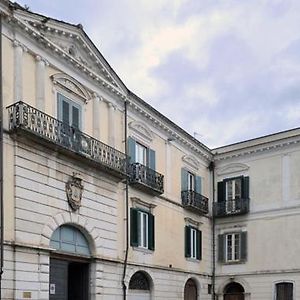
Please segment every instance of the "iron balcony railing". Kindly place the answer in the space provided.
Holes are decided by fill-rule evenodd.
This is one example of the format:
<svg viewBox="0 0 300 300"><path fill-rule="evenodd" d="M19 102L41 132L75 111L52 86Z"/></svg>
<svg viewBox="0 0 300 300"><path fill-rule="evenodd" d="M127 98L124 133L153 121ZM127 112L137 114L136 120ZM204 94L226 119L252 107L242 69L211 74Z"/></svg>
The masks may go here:
<svg viewBox="0 0 300 300"><path fill-rule="evenodd" d="M248 198L242 199L235 199L227 201L219 202L215 202L214 205L214 216L217 217L223 217L236 215L240 215L247 214L249 211L249 200Z"/></svg>
<svg viewBox="0 0 300 300"><path fill-rule="evenodd" d="M126 162L127 156L123 153L97 140L75 128L70 126L23 102L18 102L8 107L9 115L9 130L14 131L21 130L27 132L32 135L42 139L56 146L60 147L59 149L67 150L80 155L92 161L92 163L96 163L118 176L125 177L126 175Z"/></svg>
<svg viewBox="0 0 300 300"><path fill-rule="evenodd" d="M181 191L182 204L184 208L195 211L202 214L207 214L208 212L208 198L192 190Z"/></svg>
<svg viewBox="0 0 300 300"><path fill-rule="evenodd" d="M129 183L133 185L137 185L140 188L146 190L151 193L156 194L162 194L164 191L164 177L163 175L148 167L139 163L134 163L129 165L128 171L129 179Z"/></svg>

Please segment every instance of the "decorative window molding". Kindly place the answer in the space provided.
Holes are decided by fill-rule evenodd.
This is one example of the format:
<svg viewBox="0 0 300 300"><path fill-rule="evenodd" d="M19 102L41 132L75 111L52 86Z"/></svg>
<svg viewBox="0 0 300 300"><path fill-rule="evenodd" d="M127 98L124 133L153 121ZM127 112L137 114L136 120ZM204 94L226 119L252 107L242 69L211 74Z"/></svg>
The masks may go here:
<svg viewBox="0 0 300 300"><path fill-rule="evenodd" d="M193 156L189 155L185 155L182 157L182 161L188 165L189 166L196 170L198 170L200 166L200 162Z"/></svg>
<svg viewBox="0 0 300 300"><path fill-rule="evenodd" d="M133 121L129 123L129 127L135 135L143 140L147 141L149 144L154 138L153 133L149 127L142 122L138 121Z"/></svg>
<svg viewBox="0 0 300 300"><path fill-rule="evenodd" d="M65 74L59 73L51 76L54 85L57 85L65 89L72 94L77 96L80 97L86 104L93 97L92 94L77 81L71 77Z"/></svg>
<svg viewBox="0 0 300 300"><path fill-rule="evenodd" d="M187 226L192 226L198 229L200 226L201 224L202 226L203 222L197 221L191 218L187 217L185 218L184 219Z"/></svg>
<svg viewBox="0 0 300 300"><path fill-rule="evenodd" d="M230 164L224 167L223 167L217 171L217 175L224 175L237 173L241 173L249 170L249 166L245 164L241 163L232 163L234 164Z"/></svg>
<svg viewBox="0 0 300 300"><path fill-rule="evenodd" d="M130 198L132 202L132 207L139 209L142 209L147 211L152 212L153 210L156 206L155 204L144 201L139 198L135 197L132 197Z"/></svg>

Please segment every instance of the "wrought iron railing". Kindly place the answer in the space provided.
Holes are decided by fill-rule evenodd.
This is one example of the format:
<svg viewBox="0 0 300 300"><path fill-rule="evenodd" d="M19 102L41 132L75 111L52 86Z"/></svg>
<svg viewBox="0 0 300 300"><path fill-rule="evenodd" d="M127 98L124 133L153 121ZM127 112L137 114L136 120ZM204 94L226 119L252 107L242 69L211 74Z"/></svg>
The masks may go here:
<svg viewBox="0 0 300 300"><path fill-rule="evenodd" d="M149 189L153 191L154 193L161 194L164 192L164 177L163 175L148 167L139 163L134 163L129 165L128 171L129 177L129 182L132 184L137 184L141 186Z"/></svg>
<svg viewBox="0 0 300 300"><path fill-rule="evenodd" d="M235 199L227 201L219 202L215 202L214 205L214 213L215 217L223 217L227 216L238 215L247 214L249 211L249 199L247 198L245 199Z"/></svg>
<svg viewBox="0 0 300 300"><path fill-rule="evenodd" d="M197 211L203 214L207 214L208 212L208 198L192 190L181 191L182 204L184 208L189 209L196 211Z"/></svg>
<svg viewBox="0 0 300 300"><path fill-rule="evenodd" d="M120 174L126 175L126 155L119 151L97 140L75 128L68 125L23 102L18 102L8 107L9 115L9 130L12 131L19 129L24 130L48 141L58 146L76 153L102 165L102 166Z"/></svg>

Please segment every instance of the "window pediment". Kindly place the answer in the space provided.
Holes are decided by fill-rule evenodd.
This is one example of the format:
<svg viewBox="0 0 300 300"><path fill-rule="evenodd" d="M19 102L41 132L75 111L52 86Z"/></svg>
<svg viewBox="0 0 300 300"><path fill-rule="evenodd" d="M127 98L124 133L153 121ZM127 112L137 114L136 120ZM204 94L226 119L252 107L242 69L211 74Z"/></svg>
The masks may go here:
<svg viewBox="0 0 300 300"><path fill-rule="evenodd" d="M151 142L153 139L153 133L149 127L142 122L138 121L133 121L129 123L129 127L133 132L135 134L142 139L148 141L146 142Z"/></svg>
<svg viewBox="0 0 300 300"><path fill-rule="evenodd" d="M241 163L232 163L234 164L230 164L224 167L223 167L217 171L217 175L224 175L237 173L241 173L245 171L249 170L249 166L245 164Z"/></svg>
<svg viewBox="0 0 300 300"><path fill-rule="evenodd" d="M182 157L182 161L184 162L191 167L197 170L198 170L200 166L200 162L193 156L189 155L185 155Z"/></svg>

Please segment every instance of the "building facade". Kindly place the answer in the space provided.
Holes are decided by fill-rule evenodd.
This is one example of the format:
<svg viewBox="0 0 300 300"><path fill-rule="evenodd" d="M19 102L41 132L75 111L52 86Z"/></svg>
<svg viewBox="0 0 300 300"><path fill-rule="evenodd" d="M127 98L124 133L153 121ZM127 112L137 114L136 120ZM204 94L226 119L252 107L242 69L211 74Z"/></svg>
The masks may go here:
<svg viewBox="0 0 300 300"><path fill-rule="evenodd" d="M79 25L73 25L31 12L6 0L0 0L1 24L3 124L3 153L4 259L1 291L2 299L68 300L73 299L184 299L189 300L204 299L300 299L298 291L300 262L297 258L299 198L298 172L300 130L294 130L212 150L195 139L128 89Z"/></svg>

